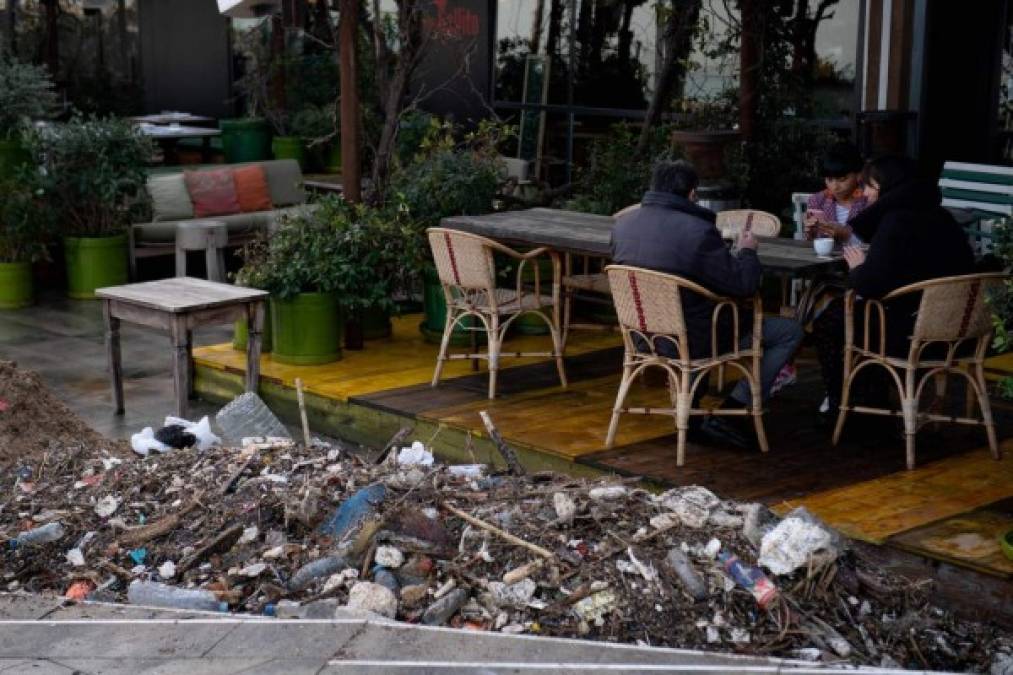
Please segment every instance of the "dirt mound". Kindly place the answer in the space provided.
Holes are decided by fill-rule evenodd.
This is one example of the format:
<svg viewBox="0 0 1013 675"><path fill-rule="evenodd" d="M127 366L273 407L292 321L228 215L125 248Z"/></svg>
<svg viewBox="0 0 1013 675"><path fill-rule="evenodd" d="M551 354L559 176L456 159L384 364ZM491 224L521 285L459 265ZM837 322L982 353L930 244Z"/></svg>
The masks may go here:
<svg viewBox="0 0 1013 675"><path fill-rule="evenodd" d="M55 444L61 446L79 446L106 451L118 455L125 455L128 450L122 442L106 439L89 427L61 401L52 394L36 373L18 368L14 362L0 360L0 467L22 462L39 460Z"/></svg>

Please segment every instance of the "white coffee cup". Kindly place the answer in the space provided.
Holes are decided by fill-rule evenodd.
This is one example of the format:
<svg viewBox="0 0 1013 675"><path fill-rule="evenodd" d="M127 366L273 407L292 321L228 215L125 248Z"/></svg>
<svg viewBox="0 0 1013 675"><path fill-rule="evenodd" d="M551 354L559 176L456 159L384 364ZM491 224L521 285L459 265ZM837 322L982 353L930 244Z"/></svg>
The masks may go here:
<svg viewBox="0 0 1013 675"><path fill-rule="evenodd" d="M825 237L823 238L817 238L813 240L814 249L817 256L824 257L828 257L832 253L834 245L834 238Z"/></svg>

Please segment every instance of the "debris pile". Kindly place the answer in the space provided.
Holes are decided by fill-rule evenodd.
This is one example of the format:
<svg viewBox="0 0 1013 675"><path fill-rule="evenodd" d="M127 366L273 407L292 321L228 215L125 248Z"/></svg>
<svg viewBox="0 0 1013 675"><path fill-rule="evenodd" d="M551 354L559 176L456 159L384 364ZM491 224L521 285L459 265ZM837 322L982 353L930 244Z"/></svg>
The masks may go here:
<svg viewBox="0 0 1013 675"><path fill-rule="evenodd" d="M102 451L56 446L0 479L0 536L4 538L0 590L60 593L72 598L310 618L329 618L343 606L403 621L462 628L782 656L828 662L927 668L988 670L993 655L1009 649L998 628L959 621L929 605L929 588L889 578L861 565L839 537L802 510L781 520L760 505L725 502L702 487L684 487L653 495L630 481L585 481L554 474L494 475L483 466L441 467L419 442L375 465L338 446L316 444L307 448L288 439L255 439L240 448L188 449L124 460Z"/></svg>

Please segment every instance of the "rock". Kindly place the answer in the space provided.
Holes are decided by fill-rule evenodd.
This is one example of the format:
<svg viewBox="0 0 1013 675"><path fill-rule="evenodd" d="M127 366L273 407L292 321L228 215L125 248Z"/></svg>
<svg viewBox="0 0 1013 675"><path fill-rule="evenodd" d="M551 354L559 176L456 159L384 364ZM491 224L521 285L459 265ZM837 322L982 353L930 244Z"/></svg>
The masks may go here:
<svg viewBox="0 0 1013 675"><path fill-rule="evenodd" d="M591 499L595 501L607 501L619 499L627 495L629 491L625 486L608 486L606 487L600 487L591 489L588 494Z"/></svg>
<svg viewBox="0 0 1013 675"><path fill-rule="evenodd" d="M400 568L404 562L404 554L397 548L390 546L378 546L374 556L374 562L383 567L394 569Z"/></svg>
<svg viewBox="0 0 1013 675"><path fill-rule="evenodd" d="M370 611L389 618L395 618L397 610L397 598L388 588L372 582L359 581L353 585L349 593L349 597L346 608Z"/></svg>
<svg viewBox="0 0 1013 675"><path fill-rule="evenodd" d="M571 524L576 513L576 504L573 499L565 493L559 492L553 494L553 504L557 519L562 524Z"/></svg>
<svg viewBox="0 0 1013 675"><path fill-rule="evenodd" d="M403 604L408 607L414 607L420 605L426 598L428 594L428 587L424 585L419 584L401 587L400 597Z"/></svg>

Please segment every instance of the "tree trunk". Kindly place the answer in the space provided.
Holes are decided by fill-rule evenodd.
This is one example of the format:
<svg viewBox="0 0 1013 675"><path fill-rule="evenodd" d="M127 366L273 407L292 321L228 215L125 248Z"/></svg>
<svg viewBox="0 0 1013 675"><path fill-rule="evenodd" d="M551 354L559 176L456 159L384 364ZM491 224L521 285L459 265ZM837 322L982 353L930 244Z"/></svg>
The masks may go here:
<svg viewBox="0 0 1013 675"><path fill-rule="evenodd" d="M394 151L401 116L414 72L422 54L422 9L420 5L421 0L400 0L398 17L400 50L396 66L384 99L384 122L374 161L372 177L374 194L381 199L388 184L392 156Z"/></svg>
<svg viewBox="0 0 1013 675"><path fill-rule="evenodd" d="M665 32L665 52L664 65L647 111L638 142L636 152L640 154L646 151L652 130L660 120L663 112L670 104L674 93L682 88L686 72L686 61L692 48L692 36L699 17L702 0L674 0Z"/></svg>
<svg viewBox="0 0 1013 675"><path fill-rule="evenodd" d="M762 50L763 22L763 0L741 0L741 21L742 29L740 42L740 130L744 140L749 141L753 138L758 100L758 81Z"/></svg>
<svg viewBox="0 0 1013 675"><path fill-rule="evenodd" d="M558 51L558 43L561 32L563 9L563 4L562 0L550 0L550 13L548 31L546 43L546 52L550 58L550 64L552 58Z"/></svg>
<svg viewBox="0 0 1013 675"><path fill-rule="evenodd" d="M359 111L357 50L358 4L357 0L340 0L340 75L341 97L340 103L341 119L342 174L343 194L345 200L354 203L361 201L361 189Z"/></svg>
<svg viewBox="0 0 1013 675"><path fill-rule="evenodd" d="M46 47L45 60L51 76L54 80L58 80L59 76L59 16L60 10L58 0L44 0L46 19Z"/></svg>
<svg viewBox="0 0 1013 675"><path fill-rule="evenodd" d="M632 16L635 4L631 1L627 1L624 7L623 14L618 37L618 54L620 63L624 65L630 63L633 33L630 29Z"/></svg>
<svg viewBox="0 0 1013 675"><path fill-rule="evenodd" d="M538 54L541 46L541 38L544 9L544 0L536 0L533 17L530 43L529 46L529 53L534 54Z"/></svg>

